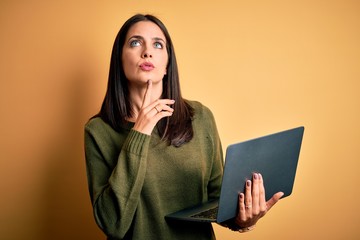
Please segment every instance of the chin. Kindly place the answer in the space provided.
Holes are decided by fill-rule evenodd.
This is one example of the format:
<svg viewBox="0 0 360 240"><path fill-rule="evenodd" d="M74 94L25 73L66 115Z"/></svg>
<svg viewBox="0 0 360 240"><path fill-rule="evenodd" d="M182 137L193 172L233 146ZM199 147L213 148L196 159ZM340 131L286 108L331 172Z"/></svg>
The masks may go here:
<svg viewBox="0 0 360 240"><path fill-rule="evenodd" d="M162 82L162 79L151 79L152 81L152 83L157 83Z"/></svg>

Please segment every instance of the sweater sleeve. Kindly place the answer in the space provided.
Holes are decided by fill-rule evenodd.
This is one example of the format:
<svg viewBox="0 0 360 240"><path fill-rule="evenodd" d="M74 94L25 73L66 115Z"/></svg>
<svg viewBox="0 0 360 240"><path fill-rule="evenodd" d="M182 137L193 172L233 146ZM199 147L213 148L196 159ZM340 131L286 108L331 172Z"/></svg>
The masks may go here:
<svg viewBox="0 0 360 240"><path fill-rule="evenodd" d="M209 113L208 117L212 136L211 135L213 145L212 162L212 166L211 173L208 185L208 195L209 199L214 198L219 198L220 194L222 178L223 174L223 167L224 163L223 158L223 152L220 138L218 132L213 114L209 111Z"/></svg>
<svg viewBox="0 0 360 240"><path fill-rule="evenodd" d="M220 194L222 178L223 174L223 167L224 163L223 158L223 152L220 137L217 128L215 119L213 114L211 110L207 107L198 102L193 101L192 104L197 110L197 114L194 121L194 126L197 130L202 132L203 136L210 140L209 145L205 147L207 151L209 164L211 167L209 170L209 175L207 185L207 195L208 199L219 198Z"/></svg>
<svg viewBox="0 0 360 240"><path fill-rule="evenodd" d="M85 149L87 173L89 186L89 190L93 206L94 214L96 222L107 236L123 239L130 228L134 217L145 177L147 161L147 154L150 140L150 136L141 133L134 130L130 130L122 145L120 152L116 158L117 162L111 162L111 158L108 157L108 152L115 151L110 149L104 138L105 134L100 134L89 127L85 127Z"/></svg>

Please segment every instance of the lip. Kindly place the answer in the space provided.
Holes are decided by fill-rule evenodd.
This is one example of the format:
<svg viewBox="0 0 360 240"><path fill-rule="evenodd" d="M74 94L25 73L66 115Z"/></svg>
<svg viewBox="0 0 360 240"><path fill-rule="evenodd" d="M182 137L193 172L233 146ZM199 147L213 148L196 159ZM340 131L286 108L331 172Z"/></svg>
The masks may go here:
<svg viewBox="0 0 360 240"><path fill-rule="evenodd" d="M150 71L154 69L155 68L153 64L150 62L145 62L141 64L139 65L141 66L139 66L141 70L146 71Z"/></svg>

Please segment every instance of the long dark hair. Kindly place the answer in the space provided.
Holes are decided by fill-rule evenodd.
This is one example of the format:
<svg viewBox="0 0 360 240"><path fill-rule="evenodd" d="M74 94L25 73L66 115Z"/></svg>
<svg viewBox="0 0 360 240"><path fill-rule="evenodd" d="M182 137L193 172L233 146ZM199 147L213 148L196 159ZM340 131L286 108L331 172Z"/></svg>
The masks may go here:
<svg viewBox="0 0 360 240"><path fill-rule="evenodd" d="M127 20L119 31L114 42L111 59L108 81L107 91L99 113L95 116L101 118L116 130L118 131L126 121L125 119L131 117L133 113L129 95L128 82L124 73L121 59L123 47L128 30L136 23L142 21L150 21L156 24L162 31L165 36L167 42L166 47L169 58L167 68L167 73L163 78L163 89L162 98L175 99L175 104L171 107L175 108L172 116L168 118L164 118L158 122L157 127L160 136L171 145L178 147L191 140L193 136L192 119L194 112L193 108L182 98L180 88L178 69L173 45L169 34L164 24L157 18L151 15L147 15L137 14Z"/></svg>

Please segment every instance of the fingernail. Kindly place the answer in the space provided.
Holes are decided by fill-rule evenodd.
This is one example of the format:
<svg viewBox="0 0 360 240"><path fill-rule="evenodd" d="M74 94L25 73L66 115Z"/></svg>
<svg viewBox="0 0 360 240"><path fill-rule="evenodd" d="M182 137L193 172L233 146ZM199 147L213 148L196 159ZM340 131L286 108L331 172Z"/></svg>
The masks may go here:
<svg viewBox="0 0 360 240"><path fill-rule="evenodd" d="M257 179L258 178L258 174L256 173L254 173L254 179Z"/></svg>
<svg viewBox="0 0 360 240"><path fill-rule="evenodd" d="M251 181L249 180L247 180L246 184L247 186L251 186Z"/></svg>

